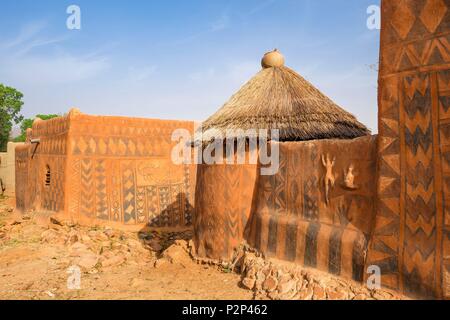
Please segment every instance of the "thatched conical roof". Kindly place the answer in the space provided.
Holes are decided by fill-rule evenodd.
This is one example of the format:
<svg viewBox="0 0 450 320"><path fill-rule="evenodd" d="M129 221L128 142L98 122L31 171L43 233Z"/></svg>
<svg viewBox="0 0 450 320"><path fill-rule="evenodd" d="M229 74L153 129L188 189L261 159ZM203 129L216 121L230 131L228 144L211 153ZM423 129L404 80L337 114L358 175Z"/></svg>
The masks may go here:
<svg viewBox="0 0 450 320"><path fill-rule="evenodd" d="M202 141L210 141L218 131L224 136L226 131L230 129L234 130L239 129L245 130L252 129L279 129L280 141L299 141L321 139L350 139L370 134L369 130L352 115L337 105L297 73L284 65L284 57L275 50L265 55L262 62L263 68L259 73L246 84L219 110L202 124L203 135Z"/></svg>

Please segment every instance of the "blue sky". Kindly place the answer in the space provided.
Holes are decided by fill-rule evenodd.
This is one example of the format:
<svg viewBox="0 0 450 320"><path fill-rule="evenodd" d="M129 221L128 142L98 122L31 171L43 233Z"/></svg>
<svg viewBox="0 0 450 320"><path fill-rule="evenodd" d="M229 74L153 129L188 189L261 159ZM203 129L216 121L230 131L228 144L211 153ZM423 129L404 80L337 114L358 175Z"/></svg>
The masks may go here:
<svg viewBox="0 0 450 320"><path fill-rule="evenodd" d="M216 111L235 91L260 70L260 59L265 52L277 48L286 56L286 64L298 72L344 108L354 114L375 132L377 123L377 73L369 66L378 62L379 42L379 31L369 30L366 25L368 5L379 5L379 0L180 0L108 0L44 0L36 1L3 1L0 16L0 82L18 89L25 94L24 115L31 117L38 113L65 113L72 107L78 107L84 113L132 116L153 118L203 120ZM81 8L82 30L68 30L66 26L66 8L73 3Z"/></svg>

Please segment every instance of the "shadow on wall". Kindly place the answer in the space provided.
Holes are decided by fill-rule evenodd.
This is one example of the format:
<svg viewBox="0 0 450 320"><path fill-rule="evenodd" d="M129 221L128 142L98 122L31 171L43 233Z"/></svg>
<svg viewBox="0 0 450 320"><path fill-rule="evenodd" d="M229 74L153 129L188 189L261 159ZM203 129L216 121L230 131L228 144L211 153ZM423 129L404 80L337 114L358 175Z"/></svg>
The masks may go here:
<svg viewBox="0 0 450 320"><path fill-rule="evenodd" d="M192 224L183 225L179 222L182 222L181 215L184 215L184 220L189 220L194 209L185 193L179 193L176 197L176 201L173 202L165 208L158 214L144 227L138 232L138 237L143 245L151 251L159 254L172 245L177 240L191 240L193 237Z"/></svg>
<svg viewBox="0 0 450 320"><path fill-rule="evenodd" d="M174 199L177 199L170 204L160 209L163 209L152 218L147 225L148 227L153 228L161 227L182 228L191 227L191 216L194 209L190 202L185 193L178 193ZM149 203L146 205L150 206L153 205Z"/></svg>

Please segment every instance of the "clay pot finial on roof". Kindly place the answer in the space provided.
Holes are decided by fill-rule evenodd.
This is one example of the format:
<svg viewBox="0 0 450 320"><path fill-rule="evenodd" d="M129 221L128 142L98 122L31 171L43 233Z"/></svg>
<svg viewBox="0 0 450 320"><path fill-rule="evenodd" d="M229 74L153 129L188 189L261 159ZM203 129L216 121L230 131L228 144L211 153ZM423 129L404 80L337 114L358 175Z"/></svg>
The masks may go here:
<svg viewBox="0 0 450 320"><path fill-rule="evenodd" d="M274 50L265 54L262 59L262 68L280 67L284 66L285 62L285 58L284 57L278 50L279 49L274 49Z"/></svg>

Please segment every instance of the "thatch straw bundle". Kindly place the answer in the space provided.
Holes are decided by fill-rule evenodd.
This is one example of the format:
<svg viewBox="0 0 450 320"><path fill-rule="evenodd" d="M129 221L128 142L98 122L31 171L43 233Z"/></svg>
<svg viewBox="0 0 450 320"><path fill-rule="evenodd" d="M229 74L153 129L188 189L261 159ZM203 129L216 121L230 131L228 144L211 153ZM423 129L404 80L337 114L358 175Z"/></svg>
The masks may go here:
<svg viewBox="0 0 450 320"><path fill-rule="evenodd" d="M226 131L240 129L244 130L255 129L279 129L280 135L280 141L299 141L319 139L350 139L370 134L370 131L351 114L342 109L297 73L278 62L285 60L279 52L275 51L265 55L262 63L264 68L252 79L246 84L219 110L202 124L203 136L202 141L211 141L218 131L225 136ZM276 66L270 64L275 60ZM277 54L282 57L273 56Z"/></svg>

